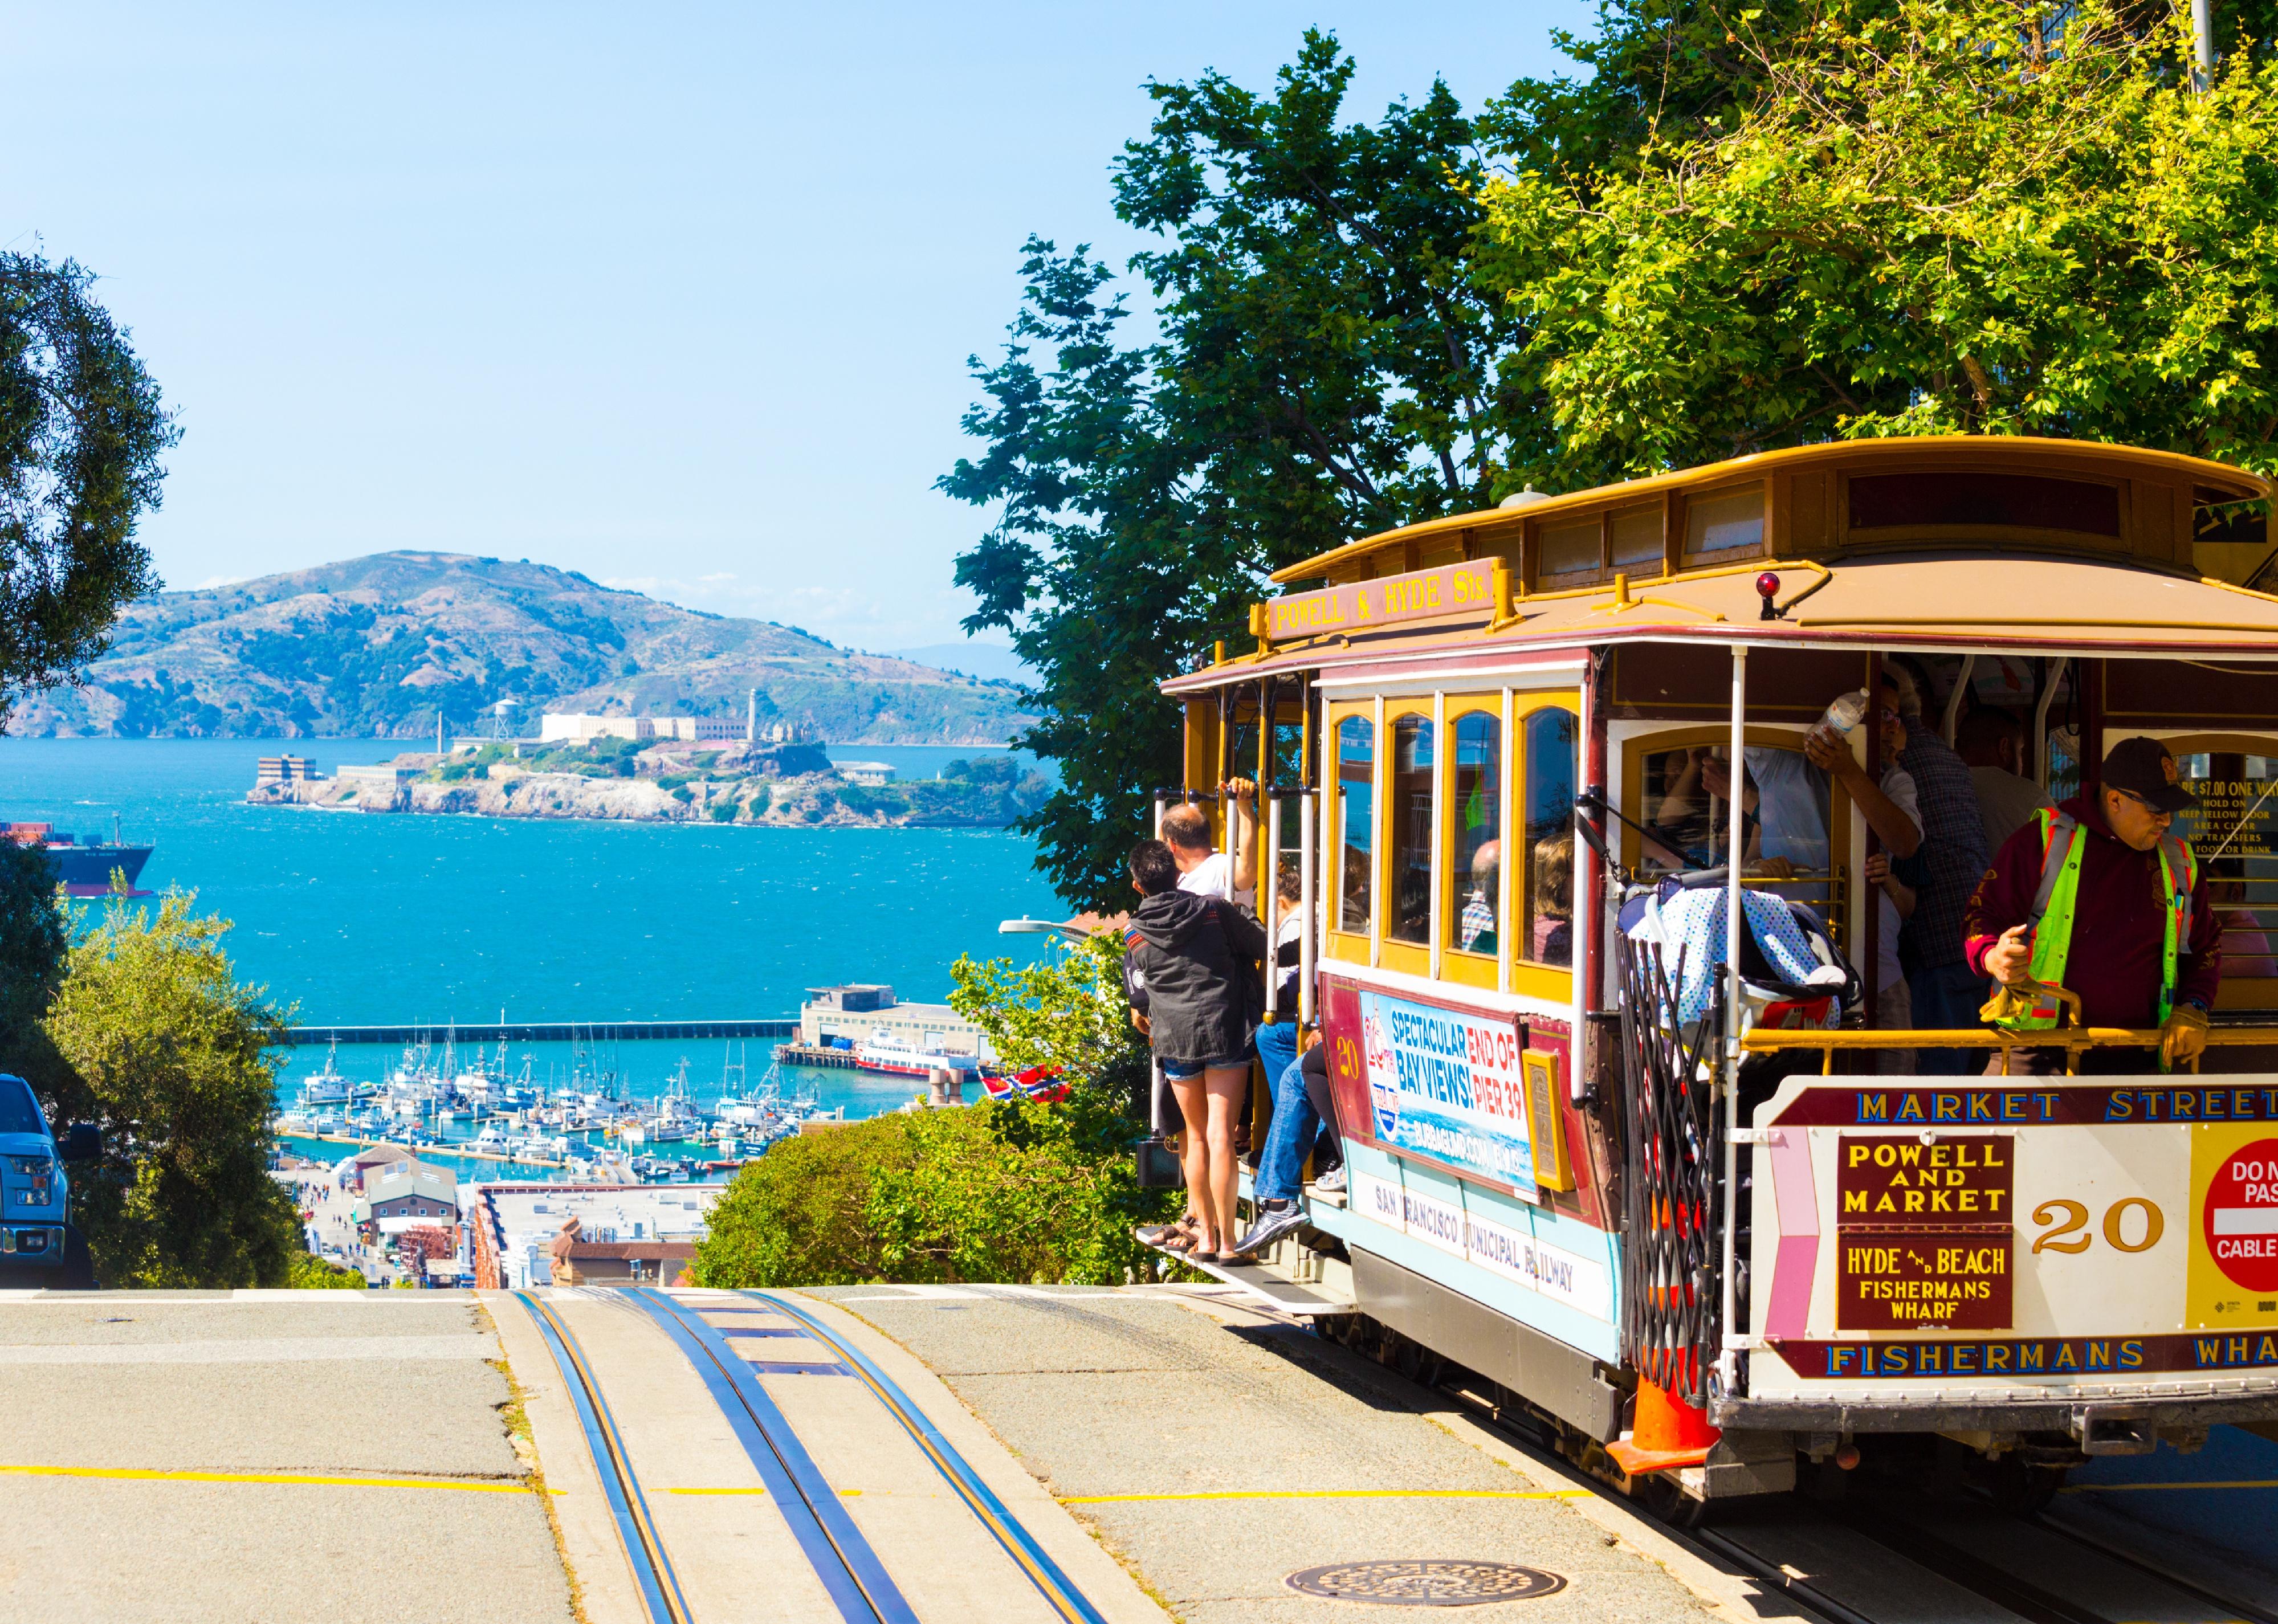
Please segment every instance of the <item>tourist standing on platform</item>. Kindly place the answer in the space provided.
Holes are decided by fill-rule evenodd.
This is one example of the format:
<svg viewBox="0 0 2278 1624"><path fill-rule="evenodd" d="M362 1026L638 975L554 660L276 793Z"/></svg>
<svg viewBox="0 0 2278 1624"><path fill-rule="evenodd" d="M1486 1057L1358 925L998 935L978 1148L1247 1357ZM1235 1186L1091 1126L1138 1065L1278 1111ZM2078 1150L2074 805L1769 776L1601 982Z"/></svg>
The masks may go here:
<svg viewBox="0 0 2278 1624"><path fill-rule="evenodd" d="M1149 1010L1138 1021L1177 1100L1184 1125L1179 1151L1189 1192L1190 1221L1175 1226L1161 1243L1206 1262L1234 1254L1236 1239L1235 1123L1249 1091L1256 964L1267 950L1264 931L1252 917L1222 899L1180 889L1180 872L1170 846L1159 840L1135 845L1128 860L1133 885L1142 898L1127 927L1126 975L1144 987Z"/></svg>
<svg viewBox="0 0 2278 1624"><path fill-rule="evenodd" d="M1234 832L1232 854L1213 849L1210 819L1199 806L1183 803L1170 809L1164 817L1159 838L1171 848L1179 873L1178 888L1203 895L1215 896L1255 911L1257 884L1256 787L1250 781L1236 778L1220 786L1220 795Z"/></svg>
<svg viewBox="0 0 2278 1624"><path fill-rule="evenodd" d="M1976 1027L1987 983L1965 955L1963 921L1973 891L1991 864L1976 786L1968 766L1923 717L1920 693L1901 667L1895 678L1907 742L1898 760L1914 781L1923 835L1916 906L1900 934L1903 963L1907 966L1913 1023L1917 1029L1949 1030ZM1927 1048L1917 1051L1918 1071L1924 1075L1960 1075L1975 1070L1976 1051Z"/></svg>

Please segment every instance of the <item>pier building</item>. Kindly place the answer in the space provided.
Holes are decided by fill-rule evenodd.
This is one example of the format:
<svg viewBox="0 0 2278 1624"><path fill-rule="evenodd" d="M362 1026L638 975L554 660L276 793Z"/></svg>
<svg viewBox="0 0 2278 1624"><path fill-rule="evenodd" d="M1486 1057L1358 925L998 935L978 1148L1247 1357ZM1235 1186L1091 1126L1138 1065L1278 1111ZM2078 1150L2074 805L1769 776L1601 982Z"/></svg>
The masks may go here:
<svg viewBox="0 0 2278 1624"><path fill-rule="evenodd" d="M878 984L850 984L807 989L800 1014L799 1043L810 1050L868 1042L883 1032L886 1041L924 1052L974 1056L985 1063L995 1058L983 1033L947 1004L898 1002L891 986Z"/></svg>
<svg viewBox="0 0 2278 1624"><path fill-rule="evenodd" d="M321 782L323 776L310 759L287 753L277 756L266 756L257 759L256 789L265 789L299 783Z"/></svg>
<svg viewBox="0 0 2278 1624"><path fill-rule="evenodd" d="M461 1216L456 1174L447 1169L409 1158L382 1163L364 1174L364 1200L356 1205L356 1226L371 1237L388 1237L412 1227L455 1227Z"/></svg>

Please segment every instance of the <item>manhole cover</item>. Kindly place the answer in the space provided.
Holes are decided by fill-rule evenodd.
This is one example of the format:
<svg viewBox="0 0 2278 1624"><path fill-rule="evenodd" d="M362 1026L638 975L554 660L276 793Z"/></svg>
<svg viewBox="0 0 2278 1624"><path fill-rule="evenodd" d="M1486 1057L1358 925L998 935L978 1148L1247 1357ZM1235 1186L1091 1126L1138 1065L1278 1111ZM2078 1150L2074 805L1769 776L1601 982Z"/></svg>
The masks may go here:
<svg viewBox="0 0 2278 1624"><path fill-rule="evenodd" d="M1357 1561L1311 1567L1288 1575L1287 1585L1299 1592L1320 1597L1393 1605L1454 1606L1530 1599L1556 1593L1565 1587L1564 1577L1543 1570L1501 1562L1452 1559Z"/></svg>

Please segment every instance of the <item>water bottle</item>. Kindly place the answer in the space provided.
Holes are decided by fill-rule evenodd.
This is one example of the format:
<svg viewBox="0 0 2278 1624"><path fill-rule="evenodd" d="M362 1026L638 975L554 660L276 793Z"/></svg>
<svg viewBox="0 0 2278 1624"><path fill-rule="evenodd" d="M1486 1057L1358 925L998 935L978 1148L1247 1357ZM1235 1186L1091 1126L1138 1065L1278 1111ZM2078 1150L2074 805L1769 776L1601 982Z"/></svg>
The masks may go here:
<svg viewBox="0 0 2278 1624"><path fill-rule="evenodd" d="M1867 714L1868 697L1865 689L1844 692L1828 705L1821 719L1820 725L1829 728L1845 737L1854 758L1863 768L1866 765L1866 735L1858 726Z"/></svg>

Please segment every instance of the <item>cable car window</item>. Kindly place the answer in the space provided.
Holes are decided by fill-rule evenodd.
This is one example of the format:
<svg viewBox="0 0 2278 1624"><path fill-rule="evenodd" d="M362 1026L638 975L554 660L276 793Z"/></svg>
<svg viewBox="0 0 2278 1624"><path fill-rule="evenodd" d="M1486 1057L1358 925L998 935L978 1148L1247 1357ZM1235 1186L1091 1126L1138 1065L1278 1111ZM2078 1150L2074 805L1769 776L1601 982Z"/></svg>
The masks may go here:
<svg viewBox="0 0 2278 1624"><path fill-rule="evenodd" d="M1348 717L1338 726L1337 736L1338 812L1341 874L1339 929L1365 936L1370 929L1373 885L1373 827L1374 745L1372 722L1361 717Z"/></svg>
<svg viewBox="0 0 2278 1624"><path fill-rule="evenodd" d="M2209 898L2221 921L2222 975L2226 984L2278 976L2278 758L2219 749L2180 754L2176 762L2182 784L2199 798L2199 805L2177 813L2173 832L2190 842L2205 874Z"/></svg>
<svg viewBox="0 0 2278 1624"><path fill-rule="evenodd" d="M1433 724L1428 718L1410 715L1400 718L1395 725L1389 809L1391 909L1384 934L1388 940L1428 946L1430 940L1432 857L1434 834Z"/></svg>
<svg viewBox="0 0 2278 1624"><path fill-rule="evenodd" d="M1578 771L1579 730L1576 716L1562 709L1544 709L1532 714L1524 721L1525 804L1526 857L1523 911L1528 928L1520 946L1520 957L1548 965L1567 966L1571 964L1574 852L1573 819Z"/></svg>
<svg viewBox="0 0 2278 1624"><path fill-rule="evenodd" d="M1546 528L1540 532L1538 574L1546 577L1601 568L1601 541L1600 522L1594 517L1581 522Z"/></svg>
<svg viewBox="0 0 2278 1624"><path fill-rule="evenodd" d="M1778 879L1825 876L1830 864L1830 788L1827 774L1807 761L1799 749L1750 745L1745 750L1743 849L1747 871L1762 878ZM1724 863L1729 856L1731 779L1726 745L1683 746L1645 755L1642 820L1650 834L1642 856L1647 867L1664 872L1704 868Z"/></svg>
<svg viewBox="0 0 2278 1624"><path fill-rule="evenodd" d="M1498 953L1501 938L1501 866L1502 852L1502 809L1501 804L1502 730L1499 718L1476 711L1458 717L1452 725L1451 793L1454 800L1453 870L1457 905L1449 911L1445 945L1462 951L1491 956Z"/></svg>
<svg viewBox="0 0 2278 1624"><path fill-rule="evenodd" d="M1614 514L1609 521L1611 565L1617 569L1632 569L1649 565L1657 570L1663 563L1663 509L1658 504Z"/></svg>
<svg viewBox="0 0 2278 1624"><path fill-rule="evenodd" d="M1763 538L1763 491L1759 485L1686 502L1686 534L1684 552L1687 555L1760 548Z"/></svg>

